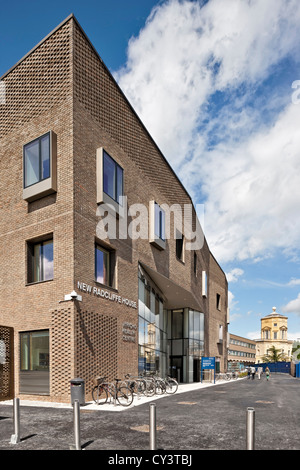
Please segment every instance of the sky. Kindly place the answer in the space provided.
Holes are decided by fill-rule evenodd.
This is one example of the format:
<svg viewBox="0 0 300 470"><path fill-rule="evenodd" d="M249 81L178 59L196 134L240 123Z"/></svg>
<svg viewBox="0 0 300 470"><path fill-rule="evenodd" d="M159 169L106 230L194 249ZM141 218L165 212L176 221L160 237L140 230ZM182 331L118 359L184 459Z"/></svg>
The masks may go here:
<svg viewBox="0 0 300 470"><path fill-rule="evenodd" d="M271 313L273 306L288 318L288 339L300 339L300 131L300 49L299 44L300 0L145 0L51 1L51 9L46 1L16 0L0 4L0 77L70 14L74 14L99 54L192 198L195 206L204 208L204 232L210 248L226 275L229 283L230 333L253 339L260 338L260 319Z"/></svg>

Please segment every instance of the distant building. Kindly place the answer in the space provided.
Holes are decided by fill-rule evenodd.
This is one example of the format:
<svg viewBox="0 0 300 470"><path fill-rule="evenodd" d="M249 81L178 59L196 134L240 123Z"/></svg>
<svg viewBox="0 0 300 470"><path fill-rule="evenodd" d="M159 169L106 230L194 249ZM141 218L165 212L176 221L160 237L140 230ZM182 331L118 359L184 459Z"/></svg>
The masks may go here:
<svg viewBox="0 0 300 470"><path fill-rule="evenodd" d="M256 342L247 338L231 334L229 336L228 361L228 370L242 370L246 367L255 364L256 354Z"/></svg>
<svg viewBox="0 0 300 470"><path fill-rule="evenodd" d="M293 341L287 339L287 322L288 318L287 317L276 312L276 307L273 307L273 312L266 316L261 319L261 338L257 340L256 339L257 349L256 363L264 362L263 357L267 355L271 347L275 346L276 350L278 350L286 356L286 360L290 360L291 358Z"/></svg>

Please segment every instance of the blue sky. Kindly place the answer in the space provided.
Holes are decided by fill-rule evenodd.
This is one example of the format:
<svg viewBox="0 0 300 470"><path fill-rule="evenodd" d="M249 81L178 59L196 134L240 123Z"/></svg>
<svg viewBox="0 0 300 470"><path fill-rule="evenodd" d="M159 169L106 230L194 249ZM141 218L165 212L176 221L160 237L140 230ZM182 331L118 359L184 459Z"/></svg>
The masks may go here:
<svg viewBox="0 0 300 470"><path fill-rule="evenodd" d="M72 12L84 30L192 197L195 204L204 205L204 229L210 247L228 277L231 319L229 332L251 338L259 337L261 317L271 313L273 306L288 316L288 338L300 338L300 220L299 216L300 196L299 182L300 166L300 94L292 86L300 77L300 50L299 46L300 4L299 0L252 0L166 1L142 0L53 1L49 9L49 2L28 0L2 3L0 19L0 77Z"/></svg>

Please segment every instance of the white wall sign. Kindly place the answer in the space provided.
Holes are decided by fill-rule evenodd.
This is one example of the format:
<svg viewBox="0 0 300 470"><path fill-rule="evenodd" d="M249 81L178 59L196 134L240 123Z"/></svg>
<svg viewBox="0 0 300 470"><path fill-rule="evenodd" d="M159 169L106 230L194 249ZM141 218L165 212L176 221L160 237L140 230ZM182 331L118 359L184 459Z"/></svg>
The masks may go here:
<svg viewBox="0 0 300 470"><path fill-rule="evenodd" d="M78 281L77 283L77 287L80 291L88 293L92 295L104 298L135 309L137 308L137 302L121 296L116 293L111 292L102 288L97 288L99 287L89 285L85 283Z"/></svg>
<svg viewBox="0 0 300 470"><path fill-rule="evenodd" d="M130 342L136 342L136 334L137 326L133 324L126 322L124 323L123 324L122 332L123 334L123 341Z"/></svg>

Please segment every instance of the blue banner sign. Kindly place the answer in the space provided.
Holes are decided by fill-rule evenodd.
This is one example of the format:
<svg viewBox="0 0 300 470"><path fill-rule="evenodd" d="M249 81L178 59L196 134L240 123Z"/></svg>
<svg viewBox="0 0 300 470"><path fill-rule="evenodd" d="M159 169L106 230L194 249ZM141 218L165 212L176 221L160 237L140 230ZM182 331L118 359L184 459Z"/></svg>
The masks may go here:
<svg viewBox="0 0 300 470"><path fill-rule="evenodd" d="M213 379L215 384L215 357L202 357L201 360L201 383L202 381L203 371L208 370L213 370Z"/></svg>
<svg viewBox="0 0 300 470"><path fill-rule="evenodd" d="M201 369L204 370L211 369L215 369L215 357L202 357L201 360Z"/></svg>

